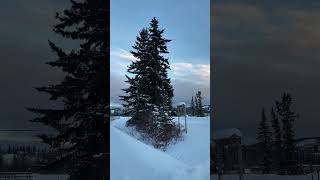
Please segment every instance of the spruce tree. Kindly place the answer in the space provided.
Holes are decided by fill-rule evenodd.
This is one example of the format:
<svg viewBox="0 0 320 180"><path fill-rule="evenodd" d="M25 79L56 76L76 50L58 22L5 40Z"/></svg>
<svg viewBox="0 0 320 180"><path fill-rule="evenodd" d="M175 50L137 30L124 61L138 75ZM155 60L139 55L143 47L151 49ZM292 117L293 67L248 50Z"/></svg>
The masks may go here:
<svg viewBox="0 0 320 180"><path fill-rule="evenodd" d="M296 151L295 142L294 143L295 137L295 133L293 127L294 122L297 116L291 109L292 103L292 98L290 94L288 93L283 93L282 98L281 96L281 101L276 101L276 109L282 123L282 146L284 158L284 167L287 172L292 170L288 168L298 165L295 162L294 156Z"/></svg>
<svg viewBox="0 0 320 180"><path fill-rule="evenodd" d="M191 115L194 116L196 115L196 112L194 98L192 94L191 104L190 105L191 111Z"/></svg>
<svg viewBox="0 0 320 180"><path fill-rule="evenodd" d="M61 83L35 88L40 92L46 93L50 95L50 100L62 102L62 108L26 108L30 111L40 115L31 122L37 122L52 127L58 132L56 136L49 136L45 134L41 136L44 142L49 144L53 149L64 148L68 153L65 160L71 161L69 169L70 179L87 179L102 180L105 169L102 160L107 161L106 151L107 143L103 143L106 139L105 135L108 131L106 116L108 111L109 87L108 81L109 75L109 44L108 13L109 13L107 1L101 0L72 0L70 8L56 14L56 18L58 22L53 29L54 32L66 39L75 40L79 42L80 48L69 51L59 47L53 42L49 41L49 45L58 58L46 63L53 67L59 68L66 74Z"/></svg>
<svg viewBox="0 0 320 180"><path fill-rule="evenodd" d="M168 59L163 56L163 54L167 54L169 53L167 49L167 43L171 41L163 37L164 29L159 29L158 22L157 18L153 18L150 23L149 34L148 49L150 57L150 61L149 62L151 67L150 80L151 78L150 86L155 88L151 90L151 102L157 106L162 108L169 115L171 114L172 106L173 90L170 79L169 79L167 74L170 67Z"/></svg>
<svg viewBox="0 0 320 180"><path fill-rule="evenodd" d="M199 117L199 102L197 97L197 93L195 97L194 95L195 105L195 116Z"/></svg>
<svg viewBox="0 0 320 180"><path fill-rule="evenodd" d="M270 131L265 112L264 107L262 110L262 117L261 121L259 125L258 132L258 138L257 136L258 143L262 151L263 156L262 163L262 169L263 173L269 173L271 172L272 162L272 156L271 154L272 148L271 144L272 140L272 135Z"/></svg>
<svg viewBox="0 0 320 180"><path fill-rule="evenodd" d="M153 106L150 104L151 98L148 92L149 89L143 87L147 87L150 80L148 76L150 68L148 62L149 62L148 45L149 35L147 29L142 29L139 33L139 35L133 47L135 49L130 53L138 60L131 63L129 66L127 71L135 77L130 77L126 75L127 80L126 81L129 85L129 87L123 90L127 94L124 96L120 96L122 101L126 102L123 106L127 109L126 113L132 117L127 121L127 126L135 126L138 130L145 131L147 130L150 116Z"/></svg>
<svg viewBox="0 0 320 180"><path fill-rule="evenodd" d="M202 101L201 91L198 91L196 95L196 99L195 97L197 104L196 106L197 110L197 116L200 117L204 117L204 112L203 108Z"/></svg>
<svg viewBox="0 0 320 180"><path fill-rule="evenodd" d="M172 104L173 90L170 79L168 78L167 74L170 67L168 59L162 55L169 53L167 49L167 43L171 41L163 37L164 30L159 29L157 18L152 18L149 29L142 29L139 34L133 47L132 55L138 59L129 66L128 71L133 77L126 76L129 87L124 90L127 95L119 97L125 102L124 107L127 107L128 113L131 117L126 125L136 127L136 129L150 137L153 141L155 147L160 148L165 148L168 144L175 136L175 132L177 128L171 117L172 113Z"/></svg>
<svg viewBox="0 0 320 180"><path fill-rule="evenodd" d="M274 150L273 157L274 155L273 161L275 168L278 172L281 168L282 160L282 137L281 128L280 124L279 119L275 111L274 112L274 108L271 108L271 121L273 132L273 142Z"/></svg>

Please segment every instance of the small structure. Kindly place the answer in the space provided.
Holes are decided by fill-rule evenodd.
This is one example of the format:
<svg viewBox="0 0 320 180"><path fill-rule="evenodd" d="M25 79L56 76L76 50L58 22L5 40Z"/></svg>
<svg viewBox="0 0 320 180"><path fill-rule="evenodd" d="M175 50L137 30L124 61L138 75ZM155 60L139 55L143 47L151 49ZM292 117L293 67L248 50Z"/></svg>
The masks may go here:
<svg viewBox="0 0 320 180"><path fill-rule="evenodd" d="M234 129L227 129L218 131L214 133L213 137L214 141L213 150L216 163L213 163L218 174L219 180L222 180L223 176L223 174L231 174L238 173L239 175L239 179L242 180L243 178L244 171L242 155L242 148L241 144L242 134L240 130L236 129L232 128Z"/></svg>
<svg viewBox="0 0 320 180"><path fill-rule="evenodd" d="M209 105L205 105L204 104L203 109L205 116L210 116L211 110L211 106Z"/></svg>
<svg viewBox="0 0 320 180"><path fill-rule="evenodd" d="M303 164L303 169L304 173L309 173L311 174L316 172L319 178L320 168L320 137L307 137L305 138L301 138L296 140L296 157L297 161L301 164Z"/></svg>
<svg viewBox="0 0 320 180"><path fill-rule="evenodd" d="M185 103L179 103L177 106L177 112L178 118L179 130L180 128L180 116L184 116L185 124L185 131L187 134L187 129L186 114L186 107Z"/></svg>
<svg viewBox="0 0 320 180"><path fill-rule="evenodd" d="M124 111L123 106L119 104L111 103L110 106L110 115L113 116L119 116L123 115Z"/></svg>

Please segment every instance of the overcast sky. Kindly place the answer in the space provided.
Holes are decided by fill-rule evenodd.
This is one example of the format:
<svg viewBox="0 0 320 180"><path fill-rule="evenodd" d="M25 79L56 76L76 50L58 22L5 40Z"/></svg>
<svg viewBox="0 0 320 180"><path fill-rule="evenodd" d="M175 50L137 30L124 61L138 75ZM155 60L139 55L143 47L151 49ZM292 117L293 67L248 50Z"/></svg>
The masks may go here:
<svg viewBox="0 0 320 180"><path fill-rule="evenodd" d="M54 14L69 6L69 0L43 0L39 1L9 0L2 0L0 4L0 18L2 25L0 29L0 80L2 85L0 89L0 129L40 129L37 125L28 121L36 116L25 110L25 107L53 107L54 103L48 101L48 97L44 94L40 94L33 88L59 82L63 75L60 70L52 68L44 63L56 59L48 45L48 38L63 47L68 48L77 47L76 43L62 39L51 31L55 23ZM142 27L147 27L152 17L157 17L160 22L160 27L166 29L165 36L173 40L169 45L171 70L169 75L172 79L175 91L175 102L185 101L189 103L192 94L198 90L202 90L206 105L209 101L209 66L210 62L209 15L209 0L202 0L195 3L191 0L185 1L172 1L168 0L162 1L154 1L140 0L136 1L112 0L111 5L111 95L113 102L119 103L118 97L121 93L120 89L125 86L124 81L125 66L129 64L132 59L129 52L137 34ZM12 139L26 138L28 133L20 135L15 134ZM0 138L7 139L11 133L1 133Z"/></svg>
<svg viewBox="0 0 320 180"><path fill-rule="evenodd" d="M210 0L201 0L197 1L191 0L178 1L166 0L157 1L143 0L138 0L134 1L128 0L111 0L111 103L122 104L118 97L124 93L120 90L128 85L124 83L127 66L134 60L130 53L139 31L143 28L148 26L152 18L155 17L159 20L160 27L165 29L164 37L172 40L168 45L170 54L168 55L171 68L169 72L169 76L172 80L174 89L174 103L183 102L190 103L192 94L195 94L198 89L202 91L204 98L204 104L209 104L210 96L210 40Z"/></svg>
<svg viewBox="0 0 320 180"><path fill-rule="evenodd" d="M0 20L1 24L0 33L0 80L1 84L0 93L0 129L40 129L35 124L28 121L35 115L25 110L25 107L49 107L53 104L48 101L46 95L37 93L33 88L40 86L58 82L62 75L61 71L52 68L44 63L53 60L57 57L51 51L48 45L48 39L52 40L63 47L73 47L72 42L65 41L53 34L52 27L55 22L54 18L55 12L60 11L69 5L69 0L31 0L27 1L23 0L2 0L0 3ZM10 136L8 133L0 133L0 139L4 139L10 137L17 140L19 133ZM25 134L20 133L24 141L26 140Z"/></svg>
<svg viewBox="0 0 320 180"><path fill-rule="evenodd" d="M213 8L215 17L210 21L214 24L213 57L214 74L212 81L213 85L214 119L211 130L227 128L239 128L247 138L255 138L257 125L261 118L261 108L264 107L269 111L275 99L279 98L284 91L290 92L293 96L294 110L300 114L300 119L294 124L298 137L313 136L320 136L319 130L320 122L320 70L320 25L319 21L320 15L320 2L313 0L296 1L292 0L275 1L263 0L258 1L248 0L216 0Z"/></svg>

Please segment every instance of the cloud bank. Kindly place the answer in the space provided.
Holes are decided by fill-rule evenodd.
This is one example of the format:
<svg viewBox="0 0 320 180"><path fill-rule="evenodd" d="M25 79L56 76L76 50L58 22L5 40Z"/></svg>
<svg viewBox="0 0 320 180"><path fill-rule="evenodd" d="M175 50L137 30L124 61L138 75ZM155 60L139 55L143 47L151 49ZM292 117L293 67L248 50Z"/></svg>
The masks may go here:
<svg viewBox="0 0 320 180"><path fill-rule="evenodd" d="M182 101L187 103L191 100L191 96L195 94L198 91L202 91L204 98L204 103L209 105L210 91L210 64L199 64L191 63L191 61L178 61L180 62L173 61L171 64L171 70L167 73L172 80L174 91L174 102L180 102ZM122 103L119 98L120 95L125 95L121 89L126 88L127 84L125 82L125 74L129 74L126 71L128 66L132 61L136 61L137 59L133 57L130 52L121 48L111 48L111 103L121 104Z"/></svg>

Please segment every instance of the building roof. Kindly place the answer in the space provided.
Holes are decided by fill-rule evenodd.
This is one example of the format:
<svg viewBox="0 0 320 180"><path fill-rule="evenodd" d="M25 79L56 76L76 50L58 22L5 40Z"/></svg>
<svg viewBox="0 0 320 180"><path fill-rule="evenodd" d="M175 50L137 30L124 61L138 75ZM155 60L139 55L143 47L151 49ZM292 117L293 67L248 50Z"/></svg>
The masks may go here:
<svg viewBox="0 0 320 180"><path fill-rule="evenodd" d="M243 137L243 136L240 130L235 128L228 128L230 129L226 129L215 131L213 134L213 139L215 139L216 140L229 138L233 136L237 136L241 138Z"/></svg>

